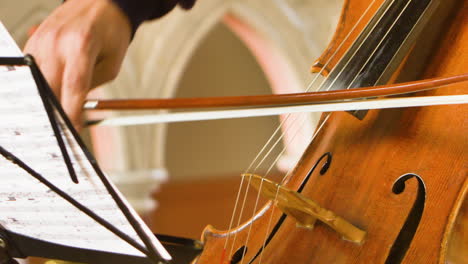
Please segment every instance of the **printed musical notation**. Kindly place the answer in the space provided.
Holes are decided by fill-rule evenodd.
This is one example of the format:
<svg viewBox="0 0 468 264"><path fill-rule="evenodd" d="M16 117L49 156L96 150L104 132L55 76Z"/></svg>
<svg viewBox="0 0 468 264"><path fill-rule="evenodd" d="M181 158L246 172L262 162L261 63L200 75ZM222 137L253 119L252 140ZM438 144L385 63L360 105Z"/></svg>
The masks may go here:
<svg viewBox="0 0 468 264"><path fill-rule="evenodd" d="M45 178L132 238L143 245L141 240L105 188L70 132L61 121L66 145L79 180L78 184L72 182L36 86L29 67L10 67L0 66L0 146L12 153ZM10 231L51 242L69 246L137 256L144 256L142 253L88 217L19 167L0 155L0 224ZM18 57L23 55L0 22L0 57ZM144 230L152 238L151 231L143 223L141 218L136 218L144 226ZM157 249L165 251L154 237L153 243Z"/></svg>

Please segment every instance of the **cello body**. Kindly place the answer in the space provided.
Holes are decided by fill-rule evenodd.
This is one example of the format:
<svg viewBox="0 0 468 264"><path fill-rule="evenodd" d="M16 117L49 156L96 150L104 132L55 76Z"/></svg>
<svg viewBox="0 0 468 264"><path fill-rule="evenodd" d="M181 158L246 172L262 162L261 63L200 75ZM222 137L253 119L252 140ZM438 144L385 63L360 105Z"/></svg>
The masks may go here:
<svg viewBox="0 0 468 264"><path fill-rule="evenodd" d="M464 105L451 105L368 111L361 120L348 113L333 113L307 149L292 174L288 175L283 184L335 213L366 232L365 240L359 243L348 241L331 228L317 221L312 228L299 227L295 219L287 216L275 206L275 202L269 202L248 221L230 230L220 231L208 226L202 236L206 248L195 263L381 263L468 263L468 244L466 234L466 193L468 188L466 155L468 150L467 129L468 106ZM424 30L412 50L398 66L390 81L410 80L462 74L468 69L468 1L462 0L442 8L447 16L431 16L440 20L436 23L431 21L429 29ZM313 67L314 72L325 68L325 76L339 63L332 55L358 18L350 10L361 12L369 1L348 0L345 4L339 27L330 45ZM467 83L460 83L447 88L426 92L421 95L467 94ZM426 33L438 31L433 29L438 22L441 27L440 33L433 35L434 44L428 45L429 41L423 39ZM345 46L349 46L353 38L345 40ZM343 51L338 51L339 57L345 56Z"/></svg>

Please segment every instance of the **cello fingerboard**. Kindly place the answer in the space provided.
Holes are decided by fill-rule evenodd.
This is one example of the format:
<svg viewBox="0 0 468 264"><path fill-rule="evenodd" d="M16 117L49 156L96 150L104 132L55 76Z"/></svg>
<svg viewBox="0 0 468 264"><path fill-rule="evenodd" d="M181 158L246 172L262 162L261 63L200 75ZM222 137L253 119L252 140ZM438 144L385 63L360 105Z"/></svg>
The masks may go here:
<svg viewBox="0 0 468 264"><path fill-rule="evenodd" d="M390 78L419 34L433 12L439 1L433 0L387 0L381 5L376 14L370 21L340 61L330 73L320 88L320 91L347 89L385 84ZM361 110L351 113L361 120L364 116L365 112Z"/></svg>

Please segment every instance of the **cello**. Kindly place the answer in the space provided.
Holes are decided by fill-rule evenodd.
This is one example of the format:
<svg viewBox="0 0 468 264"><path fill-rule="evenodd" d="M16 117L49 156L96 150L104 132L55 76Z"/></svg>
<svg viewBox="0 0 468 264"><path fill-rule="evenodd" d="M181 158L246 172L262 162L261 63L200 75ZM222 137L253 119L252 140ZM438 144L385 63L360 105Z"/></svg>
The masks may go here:
<svg viewBox="0 0 468 264"><path fill-rule="evenodd" d="M468 149L466 135L466 105L453 105L332 113L325 113L307 149L294 170L286 174L281 183L274 183L249 171L244 175L241 186L253 185L260 194L272 199L245 222L232 221L229 230L220 231L208 226L203 233L204 250L194 263L408 263L466 263L466 216L466 192L468 185L465 157ZM392 0L347 0L345 4L337 32L328 48L311 69L327 77L320 87L325 90L344 89L417 79L446 76L463 73L467 70L468 16L468 1ZM466 83L453 84L443 90L423 92L427 95L460 94L466 93ZM234 208L233 218L243 205L241 196ZM459 244L461 251L453 253ZM439 22L441 30L434 30ZM431 37L436 44L429 45Z"/></svg>

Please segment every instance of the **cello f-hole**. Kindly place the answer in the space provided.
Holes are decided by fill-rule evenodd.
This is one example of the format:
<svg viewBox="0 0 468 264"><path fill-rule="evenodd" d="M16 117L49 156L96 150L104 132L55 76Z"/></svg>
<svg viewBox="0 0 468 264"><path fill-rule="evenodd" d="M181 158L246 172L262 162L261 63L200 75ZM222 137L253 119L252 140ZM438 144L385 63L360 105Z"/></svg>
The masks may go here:
<svg viewBox="0 0 468 264"><path fill-rule="evenodd" d="M326 158L325 162L322 166L319 172L320 175L324 175L327 172L331 165L332 159L332 154L331 152L327 152L323 154L312 167L309 171L307 175L302 182L300 186L297 190L297 192L301 193L311 176L317 167L321 162L322 160Z"/></svg>
<svg viewBox="0 0 468 264"><path fill-rule="evenodd" d="M332 160L332 154L330 152L326 152L328 153L323 154L319 161L324 157L326 156L327 160L326 161L323 165L320 171L320 175L324 175L328 170L330 167Z"/></svg>
<svg viewBox="0 0 468 264"><path fill-rule="evenodd" d="M230 262L231 264L235 264L240 263L240 262L247 252L248 250L249 249L245 246L243 246L239 248L233 255Z"/></svg>
<svg viewBox="0 0 468 264"><path fill-rule="evenodd" d="M405 184L408 179L415 178L418 182L418 186L417 195L409 214L394 243L393 244L389 254L387 257L385 264L394 264L401 263L411 243L419 225L424 209L426 197L426 190L425 185L423 179L419 175L413 174L405 174L398 178L394 184L392 190L393 193L397 195L403 193L405 189Z"/></svg>

